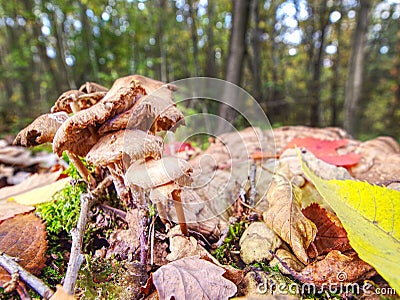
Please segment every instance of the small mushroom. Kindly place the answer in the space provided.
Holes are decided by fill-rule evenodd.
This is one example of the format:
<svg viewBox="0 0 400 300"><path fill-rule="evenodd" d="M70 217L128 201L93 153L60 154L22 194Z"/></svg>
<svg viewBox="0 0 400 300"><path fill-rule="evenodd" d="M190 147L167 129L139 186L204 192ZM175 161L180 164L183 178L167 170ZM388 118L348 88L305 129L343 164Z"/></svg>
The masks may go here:
<svg viewBox="0 0 400 300"><path fill-rule="evenodd" d="M87 161L91 163L108 169L112 175L114 184L117 192L120 197L126 204L130 204L131 200L131 196L129 191L126 187L124 180L124 163L130 165L131 161L135 161L145 159L160 159L163 149L162 139L158 136L150 135L145 132L138 130L122 130L117 132L107 134L99 139L96 145L94 145L87 155Z"/></svg>
<svg viewBox="0 0 400 300"><path fill-rule="evenodd" d="M131 165L125 174L125 180L130 187L134 189L138 187L147 190L151 190L151 199L157 203L166 199L173 199L177 215L178 220L183 234L188 235L188 231L181 200L181 187L190 185L192 181L190 176L192 169L189 163L182 159L174 157L166 157L159 160L153 160L142 163L138 162Z"/></svg>
<svg viewBox="0 0 400 300"><path fill-rule="evenodd" d="M64 122L70 117L64 112L57 112L59 113L45 114L38 117L29 125L20 131L14 140L13 144L28 147L34 146L45 143L51 143L57 131L63 122Z"/></svg>

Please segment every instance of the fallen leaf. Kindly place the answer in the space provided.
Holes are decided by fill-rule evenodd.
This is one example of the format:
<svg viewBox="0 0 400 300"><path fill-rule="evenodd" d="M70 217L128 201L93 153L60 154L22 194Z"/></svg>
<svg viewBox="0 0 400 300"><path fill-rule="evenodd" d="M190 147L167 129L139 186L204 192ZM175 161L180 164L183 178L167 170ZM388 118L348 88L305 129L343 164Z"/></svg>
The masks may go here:
<svg viewBox="0 0 400 300"><path fill-rule="evenodd" d="M166 258L170 261L175 261L187 257L199 255L208 255L208 253L202 246L198 244L197 240L193 237L187 237L182 235L179 226L176 226L168 232L170 248L171 253L168 254Z"/></svg>
<svg viewBox="0 0 400 300"><path fill-rule="evenodd" d="M304 283L313 284L318 287L327 286L325 287L349 284L370 278L376 274L375 270L368 264L360 259L354 251L351 253L346 255L336 250L332 250L323 260L317 261L305 267L300 273L296 273L296 278Z"/></svg>
<svg viewBox="0 0 400 300"><path fill-rule="evenodd" d="M24 205L17 203L4 200L0 200L0 222L13 217L16 215L21 214L27 213L33 211L36 207Z"/></svg>
<svg viewBox="0 0 400 300"><path fill-rule="evenodd" d="M68 177L59 180L50 184L36 188L27 192L10 197L9 199L18 203L26 205L35 205L51 201L54 194L64 188L72 179Z"/></svg>
<svg viewBox="0 0 400 300"><path fill-rule="evenodd" d="M303 263L307 265L308 259L306 251L315 238L317 230L315 224L314 224L302 214L300 200L301 202L301 190L297 187L292 185L289 180L279 175L275 175L271 183L267 196L269 207L263 214L263 218L266 223L283 240L289 244L297 258Z"/></svg>
<svg viewBox="0 0 400 300"><path fill-rule="evenodd" d="M281 239L277 236L275 232L271 229L263 222L254 222L246 229L241 237L239 242L240 248L240 256L244 263L249 264L256 262L261 262L264 260L268 261L272 259L272 255L269 251L274 251L279 248L282 243Z"/></svg>
<svg viewBox="0 0 400 300"><path fill-rule="evenodd" d="M49 300L72 300L76 299L73 297L73 295L68 294L61 285L57 285L56 288L56 292L51 296Z"/></svg>
<svg viewBox="0 0 400 300"><path fill-rule="evenodd" d="M290 252L284 249L278 249L275 254L279 259L287 264L287 265L291 270L300 271L304 268L304 265ZM273 267L273 266L278 265L278 267L282 274L290 275L289 274L291 273L286 269L284 268L279 260L275 257L274 258L274 259L270 261L269 265Z"/></svg>
<svg viewBox="0 0 400 300"><path fill-rule="evenodd" d="M0 252L3 252L10 256L18 258L18 263L28 271L34 274L39 274L44 267L45 266L47 245L45 225L42 220L33 214L27 215L20 215L8 220L4 221L0 224ZM1 267L0 268L0 279L3 280L7 278L8 272ZM0 280L0 287L6 282Z"/></svg>
<svg viewBox="0 0 400 300"><path fill-rule="evenodd" d="M172 262L164 266L160 267L157 271L153 273L153 282L157 290L161 300L174 298L178 300L183 299L228 299L234 295L237 290L236 285L222 276L226 272L222 268L215 265L208 261L200 259L199 257L187 257Z"/></svg>
<svg viewBox="0 0 400 300"><path fill-rule="evenodd" d="M350 244L362 259L372 265L385 280L395 289L400 290L400 277L398 276L400 263L400 232L400 192L382 187L371 185L365 182L361 182L349 180L325 180L317 176L309 167L303 157L302 162L302 167L305 174L309 178L326 201L330 205L341 221L348 235Z"/></svg>
<svg viewBox="0 0 400 300"><path fill-rule="evenodd" d="M332 213L321 207L318 204L314 203L306 208L302 210L303 214L314 223L317 227L317 232L314 244L318 252L319 253L315 253L310 246L308 253L310 257L315 257L319 255L328 253L329 251L334 250L346 251L351 249L348 238L347 239L347 234L340 221L335 214ZM311 256L312 252L316 254L315 256Z"/></svg>
<svg viewBox="0 0 400 300"><path fill-rule="evenodd" d="M312 152L315 156L324 161L331 164L338 166L344 166L349 167L357 164L361 157L359 154L354 153L350 153L343 155L339 155L335 150L348 144L348 140L344 139L334 140L323 140L310 137L305 138L295 138L286 146L286 150L288 148L303 147Z"/></svg>
<svg viewBox="0 0 400 300"><path fill-rule="evenodd" d="M6 199L16 195L24 193L41 186L44 186L54 182L61 176L62 170L56 172L50 173L46 173L40 174L36 173L29 177L25 180L19 184L12 186L5 187L0 190L0 200Z"/></svg>

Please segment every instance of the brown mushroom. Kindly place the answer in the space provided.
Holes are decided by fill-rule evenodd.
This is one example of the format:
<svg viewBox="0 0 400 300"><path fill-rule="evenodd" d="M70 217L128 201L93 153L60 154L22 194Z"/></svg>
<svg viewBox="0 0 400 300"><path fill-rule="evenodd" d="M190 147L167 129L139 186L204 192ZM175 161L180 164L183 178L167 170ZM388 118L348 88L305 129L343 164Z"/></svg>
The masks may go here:
<svg viewBox="0 0 400 300"><path fill-rule="evenodd" d="M53 146L53 151L60 156L65 149L80 156L85 156L90 149L97 141L98 137L93 135L92 131L102 124L107 120L115 115L123 112L128 109L142 96L147 92L134 80L126 76L115 81L111 89L107 92L106 96L97 103L89 108L78 112L62 125L55 135Z"/></svg>
<svg viewBox="0 0 400 300"><path fill-rule="evenodd" d="M46 114L42 115L38 117L29 125L20 131L14 140L13 144L28 147L34 146L45 143L51 143L57 131L63 122L64 122L70 117L64 112L56 112L58 113Z"/></svg>
<svg viewBox="0 0 400 300"><path fill-rule="evenodd" d="M102 91L94 92L87 94L82 92L78 90L70 90L60 95L60 96L56 101L54 105L51 109L52 113L63 111L69 114L74 113L78 111L86 109L92 106L98 102L106 95L107 91Z"/></svg>
<svg viewBox="0 0 400 300"><path fill-rule="evenodd" d="M190 185L192 181L190 176L192 169L189 163L182 159L174 157L166 157L159 160L153 160L143 163L139 162L131 165L125 173L125 180L130 187L134 189L138 187L145 190L151 190L152 200L157 203L166 199L173 199L177 215L178 220L183 234L188 235L188 231L181 200L181 187Z"/></svg>
<svg viewBox="0 0 400 300"><path fill-rule="evenodd" d="M117 192L120 197L126 204L130 204L131 200L130 192L126 187L124 180L124 163L130 165L132 161L147 159L160 159L163 149L162 139L158 136L150 135L145 132L138 130L122 130L117 132L108 134L99 139L99 141L92 148L87 155L87 161L91 163L108 169L112 175L114 184Z"/></svg>
<svg viewBox="0 0 400 300"><path fill-rule="evenodd" d="M108 90L109 89L97 83L93 82L87 82L80 87L79 90L80 91L86 94L89 94L97 92L107 92Z"/></svg>
<svg viewBox="0 0 400 300"><path fill-rule="evenodd" d="M99 132L101 134L111 131L119 130L125 128L136 128L142 130L154 132L165 130L166 131L170 130L175 131L177 122L180 125L184 125L184 116L176 107L176 105L173 101L171 91L168 87L163 86L153 94L144 96L137 101L130 109L110 119L100 127Z"/></svg>

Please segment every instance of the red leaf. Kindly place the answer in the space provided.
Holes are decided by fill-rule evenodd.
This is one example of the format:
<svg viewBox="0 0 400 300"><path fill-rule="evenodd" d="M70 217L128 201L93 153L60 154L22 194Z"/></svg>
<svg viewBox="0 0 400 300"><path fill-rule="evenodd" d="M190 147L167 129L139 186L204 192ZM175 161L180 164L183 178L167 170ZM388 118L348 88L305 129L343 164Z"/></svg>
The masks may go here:
<svg viewBox="0 0 400 300"><path fill-rule="evenodd" d="M348 144L348 140L344 139L334 140L325 140L317 139L310 137L304 138L294 138L286 147L286 149L290 148L299 147L303 147L310 151L318 158L328 163L338 166L349 167L357 164L361 156L355 153L351 153L344 155L338 155L335 150Z"/></svg>

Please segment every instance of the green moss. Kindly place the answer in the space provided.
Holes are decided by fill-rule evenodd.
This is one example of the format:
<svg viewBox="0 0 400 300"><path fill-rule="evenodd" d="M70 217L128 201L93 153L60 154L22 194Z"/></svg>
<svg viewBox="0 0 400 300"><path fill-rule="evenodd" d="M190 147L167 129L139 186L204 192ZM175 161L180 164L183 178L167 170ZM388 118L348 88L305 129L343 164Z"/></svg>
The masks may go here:
<svg viewBox="0 0 400 300"><path fill-rule="evenodd" d="M232 251L239 251L239 242L240 238L247 227L247 223L243 222L237 222L230 225L228 231L227 237L225 239L223 244L212 252L213 256L222 264L230 265L236 268L240 267L237 263L237 259L232 255Z"/></svg>

